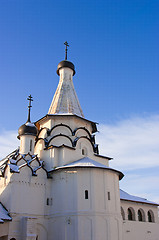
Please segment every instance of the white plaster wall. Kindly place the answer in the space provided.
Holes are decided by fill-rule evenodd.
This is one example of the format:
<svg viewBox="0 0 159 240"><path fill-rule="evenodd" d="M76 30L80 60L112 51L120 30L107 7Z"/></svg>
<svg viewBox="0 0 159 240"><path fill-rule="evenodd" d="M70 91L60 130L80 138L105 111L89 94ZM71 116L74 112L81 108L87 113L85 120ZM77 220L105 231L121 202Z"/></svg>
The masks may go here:
<svg viewBox="0 0 159 240"><path fill-rule="evenodd" d="M123 222L123 240L132 240L136 239L149 240L159 240L159 228L158 224L150 223L146 222L128 221L127 220Z"/></svg>
<svg viewBox="0 0 159 240"><path fill-rule="evenodd" d="M121 205L125 213L125 220L122 220L123 230L123 240L132 240L136 239L151 240L159 240L159 227L158 210L157 206L152 205L148 204L144 204L135 202L121 200ZM135 221L132 221L128 220L127 209L129 208L131 207L134 209L135 213ZM143 210L145 214L145 222L142 222L138 221L138 217L137 213L139 209L143 209ZM154 214L155 219L155 223L152 222L148 222L147 212L150 210L152 210Z"/></svg>
<svg viewBox="0 0 159 240"><path fill-rule="evenodd" d="M20 173L15 173L12 175L11 182L11 198L12 198L10 211L11 213L26 214L33 214L44 215L45 213L45 207L46 197L47 179L46 172L42 169L38 171L38 176L32 176L32 172L29 167L26 166L21 169L20 168Z"/></svg>
<svg viewBox="0 0 159 240"><path fill-rule="evenodd" d="M85 127L91 134L92 132L92 126L91 122L88 121L82 118L80 118L74 115L51 115L53 116L48 116L48 117L40 121L40 129L46 127L49 129L50 129L56 125L62 123L68 125L73 130L80 127Z"/></svg>
<svg viewBox="0 0 159 240"><path fill-rule="evenodd" d="M68 127L64 126L58 126L52 130L50 136L47 138L49 139L56 135L60 134L60 133L70 137L71 139L72 137L72 133Z"/></svg>
<svg viewBox="0 0 159 240"><path fill-rule="evenodd" d="M6 223L0 224L0 237L8 235L9 229L9 222L4 222Z"/></svg>
<svg viewBox="0 0 159 240"><path fill-rule="evenodd" d="M7 240L11 240L9 239L14 238L17 240L36 240L37 235L38 236L38 240L48 240L48 220L45 218L39 215L34 216L36 215L18 214L12 214L12 221L7 223L1 224L0 227L0 237L4 235L7 235Z"/></svg>
<svg viewBox="0 0 159 240"><path fill-rule="evenodd" d="M35 140L35 136L27 135L23 135L21 136L20 137L20 153L23 154L27 154L29 152L31 154L35 153L34 152L34 146ZM30 152L30 142L32 139L32 145L31 149L32 149Z"/></svg>
<svg viewBox="0 0 159 240"><path fill-rule="evenodd" d="M40 132L38 136L38 138L46 138L47 136L47 132L48 128L44 127L46 128L43 128Z"/></svg>
<svg viewBox="0 0 159 240"><path fill-rule="evenodd" d="M7 168L5 174L9 175L6 179L1 177L0 182L0 200L5 206L10 213L11 218L12 216L12 221L8 222L9 223L0 224L0 236L7 235L10 240L13 236L17 240L25 239L28 240L36 240L36 237L39 233L39 238L37 239L44 240L48 240L48 231L47 227L48 221L45 217L47 211L46 207L46 203L50 190L50 185L49 187L50 182L47 177L46 173L42 168L37 171L37 176L32 176L32 172L28 166L26 166L20 169L20 173L13 173L15 174L10 173L9 168ZM24 228L23 219L26 218L32 220L27 220L26 226ZM34 222L34 229L33 226L32 221ZM23 236L25 232L25 237Z"/></svg>
<svg viewBox="0 0 159 240"><path fill-rule="evenodd" d="M118 183L118 177L116 173L100 169L77 169L73 168L68 170L58 171L55 174L54 172L51 187L51 193L53 201L52 206L49 206L49 210L52 224L49 229L49 235L54 234L55 240L60 239L77 239L81 240L86 239L97 240L97 239L101 240L106 239L110 240L121 239L121 222L120 207ZM85 190L88 190L88 199L85 199ZM111 198L109 201L107 193L109 190ZM83 230L83 225L85 227Z"/></svg>
<svg viewBox="0 0 159 240"><path fill-rule="evenodd" d="M146 221L147 222L148 222L148 218L147 213L149 210L152 210L154 214L155 222L159 223L158 212L158 207L154 205L142 203L127 201L121 200L121 205L125 213L125 217L126 221L128 219L127 210L130 206L131 207L134 209L135 213L135 220L138 221L138 217L137 212L139 209L143 209L144 213L145 213Z"/></svg>
<svg viewBox="0 0 159 240"><path fill-rule="evenodd" d="M88 157L98 162L107 166L109 166L109 162L108 159L100 157L95 156L94 153L92 145L89 140L88 140L84 138L80 138L77 142L76 146L75 147L75 151L71 149L65 148L51 148L47 150L44 150L45 146L44 142L43 140L39 140L36 145L35 148L35 153L39 156L41 160L44 160L44 163L47 170L51 170L55 167L67 164L80 159L84 157ZM92 130L92 125L85 120L75 116L71 116L67 115L69 116L53 116L51 119L52 123L52 127L62 123L68 125L72 130L73 132L76 128L81 127L87 127L91 134ZM59 126L55 128L54 128L51 133L47 138L48 141L53 137L59 134L64 134L72 139L72 141L78 137L85 136L89 137L88 133L82 129L80 129L76 132L75 136L72 136L71 132L67 127L63 126ZM58 136L58 137L52 139L49 145L49 146L53 145L59 147L63 145L70 147L72 147L72 143L71 142L67 137L62 136ZM86 155L82 155L82 151L83 147L86 151ZM45 133L44 129L41 131ZM43 124L40 126L43 127Z"/></svg>
<svg viewBox="0 0 159 240"><path fill-rule="evenodd" d="M66 147L59 147L61 148L54 147L47 150L41 150L40 155L40 159L44 161L44 165L48 171L56 167L68 164L74 161L81 159L85 157L88 157L104 165L109 166L109 162L108 160L101 157L98 157L94 155L93 151L92 146L87 140L83 140L82 143L82 145L78 144L75 150L74 149L70 149ZM82 147L86 147L87 149L87 154L85 155L82 154Z"/></svg>
<svg viewBox="0 0 159 240"><path fill-rule="evenodd" d="M10 172L10 170L8 166L5 171L4 177L0 177L0 202L6 207L9 212L11 208L11 195L10 197L11 192L11 188L10 179L12 175Z"/></svg>

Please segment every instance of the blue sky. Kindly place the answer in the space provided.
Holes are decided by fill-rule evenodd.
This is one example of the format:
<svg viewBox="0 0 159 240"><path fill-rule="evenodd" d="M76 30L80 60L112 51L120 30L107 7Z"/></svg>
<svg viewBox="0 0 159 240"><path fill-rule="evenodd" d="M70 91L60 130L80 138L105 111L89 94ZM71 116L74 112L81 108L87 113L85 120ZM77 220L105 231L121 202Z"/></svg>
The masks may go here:
<svg viewBox="0 0 159 240"><path fill-rule="evenodd" d="M76 74L74 78L74 84L82 108L86 118L101 123L100 130L104 130L105 135L104 139L108 139L105 127L109 133L114 132L111 142L114 147L115 159L118 168L125 171L130 176L137 174L146 178L148 173L153 177L158 175L154 169L159 169L157 161L159 154L155 148L156 155L154 157L152 148L157 145L159 138L154 134L158 131L159 101L159 84L158 80L159 72L159 50L158 46L159 38L159 0L120 0L76 1L70 0L66 1L36 0L0 0L0 72L1 86L0 90L1 112L0 126L2 143L7 133L11 135L17 131L18 127L26 121L27 115L27 103L26 98L30 93L34 98L31 120L35 121L47 113L54 93L58 83L58 77L56 73L56 69L59 62L64 59L64 47L63 43L67 40L70 45L67 59L74 63L76 68ZM135 140L139 130L143 137L139 144L142 149L141 165L136 162L130 170L126 160L122 162L123 156L116 155L118 148L115 144L120 134L122 140L125 136L125 130L129 133L128 122L136 131ZM152 152L152 159L156 159L151 166L144 164L144 157ZM142 146L143 140L150 137L157 141L150 143L152 149L148 152L146 143ZM113 152L101 143L101 152L114 157ZM135 147L132 136L135 132L130 131L130 145ZM124 159L131 159L133 147ZM135 193L142 193L142 189L135 190L128 187ZM159 195L158 187L159 182L158 177L155 185ZM150 133L151 129L155 129L153 137ZM98 140L103 137L99 134ZM10 149L12 144L8 141ZM5 149L9 149L5 143ZM130 186L132 182L128 180ZM152 198L157 199L157 195ZM139 128L135 127L137 123ZM148 192L151 193L151 187Z"/></svg>

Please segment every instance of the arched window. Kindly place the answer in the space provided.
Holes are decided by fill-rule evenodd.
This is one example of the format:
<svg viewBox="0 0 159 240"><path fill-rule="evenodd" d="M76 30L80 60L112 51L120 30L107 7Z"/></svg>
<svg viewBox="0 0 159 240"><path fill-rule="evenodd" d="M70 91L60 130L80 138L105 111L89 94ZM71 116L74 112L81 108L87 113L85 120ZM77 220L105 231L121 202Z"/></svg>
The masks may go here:
<svg viewBox="0 0 159 240"><path fill-rule="evenodd" d="M135 212L133 208L128 208L128 220L135 220Z"/></svg>
<svg viewBox="0 0 159 240"><path fill-rule="evenodd" d="M153 214L152 210L149 210L147 214L148 218L148 222L155 222L154 216L154 212Z"/></svg>
<svg viewBox="0 0 159 240"><path fill-rule="evenodd" d="M140 210L138 210L138 219L139 221L143 221L142 214Z"/></svg>
<svg viewBox="0 0 159 240"><path fill-rule="evenodd" d="M145 221L145 214L143 210L144 209L139 209L138 212L138 221Z"/></svg>
<svg viewBox="0 0 159 240"><path fill-rule="evenodd" d="M87 155L87 150L84 146L82 149L82 155Z"/></svg>
<svg viewBox="0 0 159 240"><path fill-rule="evenodd" d="M128 220L133 220L132 213L131 209L129 207L128 209Z"/></svg>
<svg viewBox="0 0 159 240"><path fill-rule="evenodd" d="M88 199L88 190L85 190L85 199Z"/></svg>
<svg viewBox="0 0 159 240"><path fill-rule="evenodd" d="M49 205L49 198L47 198L46 203L46 205Z"/></svg>
<svg viewBox="0 0 159 240"><path fill-rule="evenodd" d="M125 220L125 213L122 207L121 206L121 211L122 219Z"/></svg>
<svg viewBox="0 0 159 240"><path fill-rule="evenodd" d="M15 238L11 238L10 240L17 240Z"/></svg>

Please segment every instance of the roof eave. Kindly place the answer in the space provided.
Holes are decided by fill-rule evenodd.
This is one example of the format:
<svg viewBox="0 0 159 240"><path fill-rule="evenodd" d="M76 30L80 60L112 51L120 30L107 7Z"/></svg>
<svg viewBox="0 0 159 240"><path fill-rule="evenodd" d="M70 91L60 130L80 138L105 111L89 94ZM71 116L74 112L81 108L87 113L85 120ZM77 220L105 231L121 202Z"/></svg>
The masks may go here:
<svg viewBox="0 0 159 240"><path fill-rule="evenodd" d="M49 171L48 172L48 173L52 173L52 172L65 169L80 168L89 168L96 169L96 168L115 172L119 175L119 180L121 180L124 176L125 175L121 172L117 170L110 168L95 167L93 166L64 166L62 167L53 169Z"/></svg>
<svg viewBox="0 0 159 240"><path fill-rule="evenodd" d="M92 127L92 133L98 132L97 131L96 123L97 124L99 123L95 122L94 122L82 117L75 114L46 114L46 115L35 122L35 123L38 128L38 124L40 124L40 122L50 117L66 116L71 116L79 118L84 120L90 123L91 123Z"/></svg>
<svg viewBox="0 0 159 240"><path fill-rule="evenodd" d="M105 156L98 154L95 153L94 155L97 157L100 157L108 160L112 160L113 158Z"/></svg>
<svg viewBox="0 0 159 240"><path fill-rule="evenodd" d="M132 202L139 203L152 205L159 206L159 204L155 203L148 202L138 201L126 199L121 198L119 199L123 201Z"/></svg>

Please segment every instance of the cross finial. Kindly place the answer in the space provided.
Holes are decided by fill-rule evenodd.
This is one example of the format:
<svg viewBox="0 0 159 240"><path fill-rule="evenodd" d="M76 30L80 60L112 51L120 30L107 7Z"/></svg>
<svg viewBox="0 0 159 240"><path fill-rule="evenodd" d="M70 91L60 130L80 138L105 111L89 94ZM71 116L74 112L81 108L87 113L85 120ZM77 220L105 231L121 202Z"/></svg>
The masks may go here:
<svg viewBox="0 0 159 240"><path fill-rule="evenodd" d="M70 46L69 45L67 41L64 43L65 47L65 60L67 60L67 54L68 48L66 48Z"/></svg>
<svg viewBox="0 0 159 240"><path fill-rule="evenodd" d="M32 97L33 98L31 95L32 94L30 94L27 99L29 101L28 110L28 118L27 122L30 122L30 109L32 106L31 105L31 101L33 101Z"/></svg>

